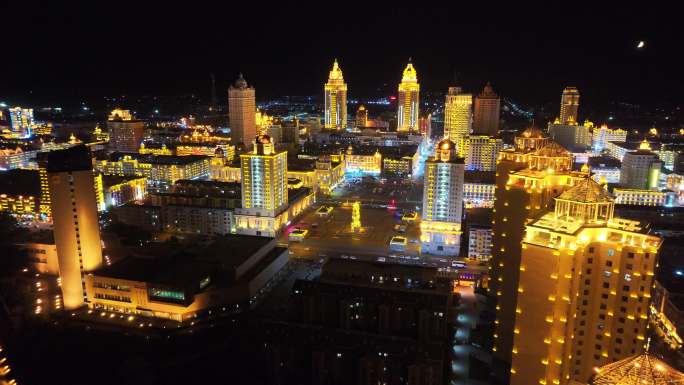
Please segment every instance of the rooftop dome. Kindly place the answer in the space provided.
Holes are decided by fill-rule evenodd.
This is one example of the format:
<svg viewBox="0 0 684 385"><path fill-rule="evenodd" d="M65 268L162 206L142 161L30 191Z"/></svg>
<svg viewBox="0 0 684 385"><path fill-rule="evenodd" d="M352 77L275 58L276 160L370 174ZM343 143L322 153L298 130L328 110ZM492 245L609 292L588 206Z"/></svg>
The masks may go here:
<svg viewBox="0 0 684 385"><path fill-rule="evenodd" d="M551 142L539 150L537 151L536 155L541 156L552 157L556 157L571 156L570 152L558 143L551 141Z"/></svg>
<svg viewBox="0 0 684 385"><path fill-rule="evenodd" d="M535 127L530 127L528 128L522 132L521 136L527 138L543 138L544 136L541 130Z"/></svg>
<svg viewBox="0 0 684 385"><path fill-rule="evenodd" d="M240 73L238 78L235 82L234 84L235 88L238 88L243 89L248 87L248 85L245 79L244 78L242 73Z"/></svg>
<svg viewBox="0 0 684 385"><path fill-rule="evenodd" d="M671 385L684 384L684 374L666 364L649 353L645 353L640 355L631 357L609 364L597 369L597 373L590 382L591 385L630 385L634 384L645 385Z"/></svg>
<svg viewBox="0 0 684 385"><path fill-rule="evenodd" d="M445 138L439 142L437 146L438 149L443 150L455 149L455 144L450 139L446 138Z"/></svg>
<svg viewBox="0 0 684 385"><path fill-rule="evenodd" d="M606 191L601 185L591 178L586 178L581 180L578 184L562 193L557 199L586 203L606 203L613 202L614 200L611 194Z"/></svg>

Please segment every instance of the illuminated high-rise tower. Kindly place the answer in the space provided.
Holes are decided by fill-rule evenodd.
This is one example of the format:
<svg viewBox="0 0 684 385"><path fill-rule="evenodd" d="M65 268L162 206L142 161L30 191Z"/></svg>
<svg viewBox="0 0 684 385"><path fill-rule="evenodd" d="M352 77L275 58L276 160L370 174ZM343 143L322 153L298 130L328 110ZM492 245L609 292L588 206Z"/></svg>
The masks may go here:
<svg viewBox="0 0 684 385"><path fill-rule="evenodd" d="M576 87L567 87L563 90L560 109L560 124L565 125L573 125L577 124L579 103L580 94Z"/></svg>
<svg viewBox="0 0 684 385"><path fill-rule="evenodd" d="M463 203L463 182L465 166L462 158L459 159L455 144L451 140L445 138L437 144L435 156L428 159L425 164L423 203L423 215L421 223L421 248L422 252L431 254L453 256L458 256L460 247L461 227Z"/></svg>
<svg viewBox="0 0 684 385"><path fill-rule="evenodd" d="M31 131L34 125L33 109L31 108L14 107L9 109L10 126L13 134L20 137L25 137L31 135Z"/></svg>
<svg viewBox="0 0 684 385"><path fill-rule="evenodd" d="M338 64L337 60L335 60L327 82L324 86L325 117L324 126L327 129L333 129L338 130L347 128L347 86L344 81L343 74Z"/></svg>
<svg viewBox="0 0 684 385"><path fill-rule="evenodd" d="M416 71L413 66L409 58L409 62L403 72L402 80L398 87L398 106L397 131L402 132L418 132L419 106L419 94L420 86L418 82Z"/></svg>
<svg viewBox="0 0 684 385"><path fill-rule="evenodd" d="M249 86L241 73L234 84L229 88L228 93L229 121L231 132L231 140L233 144L237 146L241 144L247 149L250 149L256 136L256 114L255 91L254 87Z"/></svg>
<svg viewBox="0 0 684 385"><path fill-rule="evenodd" d="M129 110L114 109L108 117L107 126L109 133L109 146L112 151L129 152L137 152L139 147L142 142L144 137L145 125L144 121L135 119Z"/></svg>
<svg viewBox="0 0 684 385"><path fill-rule="evenodd" d="M280 214L288 208L287 170L287 151L276 151L272 139L267 135L259 135L255 140L253 150L248 153L240 154L242 195L242 208L236 209L237 233L264 236L275 236L283 225L278 221L283 220Z"/></svg>
<svg viewBox="0 0 684 385"><path fill-rule="evenodd" d="M544 212L528 223L522 244L514 336L513 354L510 383L514 385L586 383L595 373L595 368L641 353L645 344L651 288L661 239L649 233L648 226L635 221L614 217L614 199L604 188L588 176L555 198L555 208Z"/></svg>
<svg viewBox="0 0 684 385"><path fill-rule="evenodd" d="M50 152L47 157L47 171L54 228L54 234L58 257L64 305L65 309L74 309L83 305L86 299L85 284L85 275L102 265L102 256L97 201L94 183L92 157L88 148L83 144L68 149Z"/></svg>
<svg viewBox="0 0 684 385"><path fill-rule="evenodd" d="M648 189L657 189L659 181L660 172L663 164L658 155L652 151L649 143L645 139L640 145L638 150L628 152L623 156L620 178L620 186L624 188L647 190Z"/></svg>
<svg viewBox="0 0 684 385"><path fill-rule="evenodd" d="M360 105L356 113L355 124L356 128L363 128L368 126L368 111L365 107L364 105Z"/></svg>
<svg viewBox="0 0 684 385"><path fill-rule="evenodd" d="M444 113L444 136L457 144L461 138L470 134L472 121L472 94L462 93L461 87L449 87L445 102Z"/></svg>
<svg viewBox="0 0 684 385"><path fill-rule="evenodd" d="M474 107L473 130L475 134L495 136L493 135L498 135L500 115L500 98L494 91L490 83L487 83L481 93L475 97Z"/></svg>
<svg viewBox="0 0 684 385"><path fill-rule="evenodd" d="M589 177L589 173L572 171L573 157L566 149L544 137L539 130L529 129L515 139L515 149L500 151L496 175L497 184L492 225L492 259L490 263L489 291L497 298L494 349L494 357L506 364L510 364L514 325L521 251L521 244L528 218L534 218L545 210L553 199L568 188Z"/></svg>

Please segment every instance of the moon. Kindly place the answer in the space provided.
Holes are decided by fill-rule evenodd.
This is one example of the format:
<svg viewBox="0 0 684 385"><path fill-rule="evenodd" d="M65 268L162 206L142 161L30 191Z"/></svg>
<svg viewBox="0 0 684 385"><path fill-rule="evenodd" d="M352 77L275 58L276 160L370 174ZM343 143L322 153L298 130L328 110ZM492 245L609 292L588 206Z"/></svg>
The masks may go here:
<svg viewBox="0 0 684 385"><path fill-rule="evenodd" d="M637 47L638 48L643 48L645 46L645 42L642 40L638 42Z"/></svg>

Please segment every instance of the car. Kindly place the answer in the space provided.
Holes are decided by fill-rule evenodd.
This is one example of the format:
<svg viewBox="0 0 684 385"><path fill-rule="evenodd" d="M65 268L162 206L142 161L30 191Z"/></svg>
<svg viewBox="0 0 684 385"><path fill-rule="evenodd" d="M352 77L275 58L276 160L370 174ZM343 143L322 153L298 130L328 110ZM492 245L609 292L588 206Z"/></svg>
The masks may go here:
<svg viewBox="0 0 684 385"><path fill-rule="evenodd" d="M407 239L406 237L398 236L394 236L390 241L390 249L394 251L406 251Z"/></svg>
<svg viewBox="0 0 684 385"><path fill-rule="evenodd" d="M290 233L288 237L288 240L292 242L299 242L303 241L306 236L308 235L309 231L305 229L296 229Z"/></svg>

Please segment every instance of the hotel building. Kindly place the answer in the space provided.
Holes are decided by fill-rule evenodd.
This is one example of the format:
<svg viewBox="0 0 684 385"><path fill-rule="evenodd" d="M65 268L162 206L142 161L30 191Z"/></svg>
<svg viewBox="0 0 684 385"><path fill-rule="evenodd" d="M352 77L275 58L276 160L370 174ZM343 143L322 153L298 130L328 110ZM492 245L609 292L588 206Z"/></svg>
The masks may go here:
<svg viewBox="0 0 684 385"><path fill-rule="evenodd" d="M335 60L327 82L324 86L324 99L325 106L324 127L327 129L337 130L346 129L347 125L347 85L344 81L343 74L338 64L337 60Z"/></svg>
<svg viewBox="0 0 684 385"><path fill-rule="evenodd" d="M444 108L444 137L449 138L453 143L458 143L459 138L469 135L471 131L472 119L472 94L462 93L461 87L449 87Z"/></svg>
<svg viewBox="0 0 684 385"><path fill-rule="evenodd" d="M500 98L494 91L490 83L487 83L481 93L474 98L473 131L476 134L493 136L498 135L500 115Z"/></svg>
<svg viewBox="0 0 684 385"><path fill-rule="evenodd" d="M255 92L254 87L249 86L241 73L234 84L229 88L228 93L229 122L232 144L236 146L242 144L246 149L250 149L256 136L256 115Z"/></svg>
<svg viewBox="0 0 684 385"><path fill-rule="evenodd" d="M494 354L497 359L510 364L516 299L521 252L521 243L528 218L533 218L546 210L552 199L581 180L589 177L589 173L572 171L573 158L571 153L556 143L548 141L538 130L530 129L515 139L516 147L512 150L502 151L497 169L497 186L492 225L493 229L493 250L489 278L489 290L496 298L496 314Z"/></svg>
<svg viewBox="0 0 684 385"><path fill-rule="evenodd" d="M425 165L422 221L421 226L421 252L430 254L452 256L458 256L460 251L461 228L463 205L463 187L465 166L462 158L459 158L454 143L448 139L444 139L437 144L435 156L428 159Z"/></svg>
<svg viewBox="0 0 684 385"><path fill-rule="evenodd" d="M63 301L65 309L75 309L87 302L85 283L87 274L100 267L102 263L102 255L96 195L91 154L84 144L63 150L48 152L47 171L53 218L55 243L57 249Z"/></svg>
<svg viewBox="0 0 684 385"><path fill-rule="evenodd" d="M109 147L111 151L130 152L137 152L144 138L145 126L145 122L141 120L135 120L129 110L114 109L108 117L107 126L109 133Z"/></svg>
<svg viewBox="0 0 684 385"><path fill-rule="evenodd" d="M622 161L622 165L620 177L620 186L626 188L647 190L652 189L657 189L659 181L660 172L663 164L656 153L652 152L649 144L645 139L641 144L638 150L626 153Z"/></svg>
<svg viewBox="0 0 684 385"><path fill-rule="evenodd" d="M419 94L420 86L418 82L416 70L414 68L409 58L409 62L403 72L402 80L398 87L398 104L397 131L402 132L418 132L419 106Z"/></svg>
<svg viewBox="0 0 684 385"><path fill-rule="evenodd" d="M31 136L31 130L33 129L34 125L33 109L31 108L14 107L9 109L10 127L13 137L26 137Z"/></svg>
<svg viewBox="0 0 684 385"><path fill-rule="evenodd" d="M563 91L561 100L560 111L560 125L576 125L578 122L578 115L579 101L580 95L578 89L575 87L566 87Z"/></svg>
<svg viewBox="0 0 684 385"><path fill-rule="evenodd" d="M465 136L459 136L456 141L458 149L459 156L465 159L466 170L489 171L495 171L497 160L499 156L499 152L503 149L503 140L499 138L495 138L487 135L469 135Z"/></svg>
<svg viewBox="0 0 684 385"><path fill-rule="evenodd" d="M315 199L313 190L306 188L293 189L292 193L288 191L287 164L287 152L275 150L272 140L266 135L261 135L256 138L252 152L240 154L241 164L242 207L235 210L236 230L238 234L254 235L268 237L275 237L291 219L302 213Z"/></svg>
<svg viewBox="0 0 684 385"><path fill-rule="evenodd" d="M603 187L590 178L585 178L555 198L555 208L527 224L522 247L512 354L511 385L546 384L568 384L572 381L587 382L595 373L595 368L642 352L645 341L654 271L661 238L649 234L648 228L639 222L614 217L614 199Z"/></svg>

